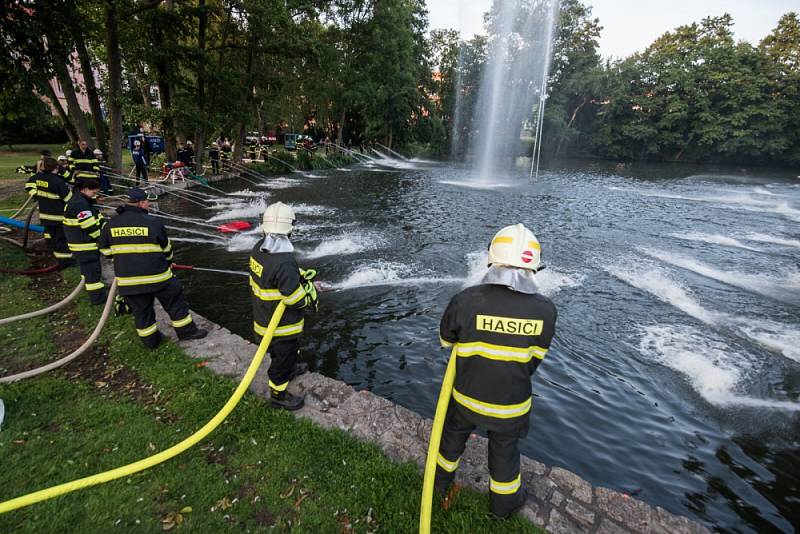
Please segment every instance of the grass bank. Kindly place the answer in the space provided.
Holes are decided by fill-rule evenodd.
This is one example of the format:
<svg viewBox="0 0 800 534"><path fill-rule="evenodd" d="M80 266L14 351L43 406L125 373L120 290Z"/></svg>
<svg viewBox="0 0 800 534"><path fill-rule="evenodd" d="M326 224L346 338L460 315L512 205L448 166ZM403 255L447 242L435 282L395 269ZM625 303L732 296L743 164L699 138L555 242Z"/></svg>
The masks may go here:
<svg viewBox="0 0 800 534"><path fill-rule="evenodd" d="M261 398L248 393L227 420L205 440L171 461L138 474L41 503L0 516L0 532L130 531L241 532L271 529L282 532L416 532L421 476L415 465L391 463L376 446L357 441L342 431L329 431L270 408ZM130 317L112 318L92 350L62 369L20 383L0 386L0 396L5 402L6 415L0 434L0 451L4 468L0 472L0 501L47 487L120 466L160 451L187 437L212 417L231 394L236 384L209 371L175 344L167 343L155 351L144 350L136 337ZM89 305L84 293L64 311L39 320L0 327L4 348L2 375L69 353L95 324L101 310ZM433 532L542 532L523 520L498 521L488 516L487 496L463 489L449 510L434 507ZM36 309L68 293L80 276L72 269L36 280L20 276L0 275L0 318ZM0 267L19 268L29 265L29 259L10 245L0 242Z"/></svg>

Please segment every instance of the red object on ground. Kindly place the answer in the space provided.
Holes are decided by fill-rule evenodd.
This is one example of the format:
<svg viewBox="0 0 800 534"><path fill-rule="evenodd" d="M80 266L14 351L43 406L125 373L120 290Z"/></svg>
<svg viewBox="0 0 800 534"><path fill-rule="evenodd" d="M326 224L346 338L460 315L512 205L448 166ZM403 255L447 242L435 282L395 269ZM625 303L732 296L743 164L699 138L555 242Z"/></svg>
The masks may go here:
<svg viewBox="0 0 800 534"><path fill-rule="evenodd" d="M0 269L0 272L5 273L11 274L30 275L42 274L54 271L59 268L59 264L55 264L44 268L24 270Z"/></svg>
<svg viewBox="0 0 800 534"><path fill-rule="evenodd" d="M246 221L233 221L221 225L217 228L220 232L227 233L233 233L245 230L251 229L252 225Z"/></svg>

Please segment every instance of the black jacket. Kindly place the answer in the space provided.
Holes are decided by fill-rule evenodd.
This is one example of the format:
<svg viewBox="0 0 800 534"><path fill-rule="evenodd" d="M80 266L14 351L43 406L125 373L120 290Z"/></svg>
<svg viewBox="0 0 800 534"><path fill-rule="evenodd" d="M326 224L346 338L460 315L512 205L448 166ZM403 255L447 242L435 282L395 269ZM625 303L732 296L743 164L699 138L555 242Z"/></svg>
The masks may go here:
<svg viewBox="0 0 800 534"><path fill-rule="evenodd" d="M309 305L311 300L305 288L305 281L292 253L269 253L261 250L263 237L252 250L249 262L250 281L254 322L254 330L258 338L263 336L279 301L283 300L287 307L274 334L275 338L289 338L298 336L302 332L304 325L302 309Z"/></svg>
<svg viewBox="0 0 800 534"><path fill-rule="evenodd" d="M68 158L69 168L71 172L71 183L77 178L86 177L97 178L100 171L100 166L99 162L95 157L92 150L88 148L83 152L76 148L71 151Z"/></svg>
<svg viewBox="0 0 800 534"><path fill-rule="evenodd" d="M440 326L440 338L443 346L457 345L456 375L452 396L455 406L486 430L505 432L527 428L531 406L531 377L549 349L554 332L557 313L554 304L544 296L521 293L500 285L483 284L465 289L451 300L442 318Z"/></svg>
<svg viewBox="0 0 800 534"><path fill-rule="evenodd" d="M131 295L155 292L164 287L172 277L171 264L173 257L172 246L162 222L151 216L142 208L126 205L117 209L118 215L114 217L102 228L98 242L101 253L113 257L115 273L119 284L119 292L123 295Z"/></svg>
<svg viewBox="0 0 800 534"><path fill-rule="evenodd" d="M93 200L76 191L65 207L63 224L70 251L74 253L89 252L96 253L98 249L97 242L102 228L106 222Z"/></svg>
<svg viewBox="0 0 800 534"><path fill-rule="evenodd" d="M63 223L65 204L69 201L72 196L72 192L67 184L59 175L51 173L40 172L28 178L25 188L30 196L34 197L38 200L40 222L44 225L55 225Z"/></svg>

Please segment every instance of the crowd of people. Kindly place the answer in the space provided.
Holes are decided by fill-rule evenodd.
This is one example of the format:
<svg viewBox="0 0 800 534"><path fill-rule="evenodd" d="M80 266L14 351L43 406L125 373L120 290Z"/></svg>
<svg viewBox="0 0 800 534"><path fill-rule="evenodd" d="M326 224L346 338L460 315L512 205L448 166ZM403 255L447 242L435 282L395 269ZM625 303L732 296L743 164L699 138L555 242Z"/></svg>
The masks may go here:
<svg viewBox="0 0 800 534"><path fill-rule="evenodd" d="M453 481L468 437L477 427L486 430L489 439L490 509L497 517L508 517L524 504L527 495L520 471L519 440L528 433L532 393L531 378L548 351L555 332L556 310L552 302L539 293L534 275L545 267L541 264L541 245L533 233L521 223L503 228L491 239L488 249L489 270L479 283L453 296L440 320L439 337L443 347L452 347L456 371L436 463L435 489L444 497ZM173 247L162 221L149 213L151 196L138 186L129 189L113 217L104 217L96 202L102 191L100 156L83 141L60 162L44 151L25 187L38 201L41 222L45 229L46 243L62 267L77 262L92 305L107 302L107 290L102 279L102 256L111 257L120 295L116 308L133 313L136 332L144 345L154 350L163 340L156 321L154 302L158 298L180 340L204 338L208 332L195 324L180 282L172 273ZM304 407L304 398L287 390L291 380L307 371L308 365L299 361L300 339L305 326L304 313L318 310L322 285L315 281L316 270L300 268L295 258L291 235L297 218L291 207L278 201L268 206L262 216L263 237L253 246L248 265L255 339L261 340L280 301L286 306L268 349L272 360L267 374L272 407L293 411ZM147 156L142 144L134 143L134 164L146 166ZM179 154L186 166L193 163L192 144L188 141ZM211 151L219 149L219 159L230 153L230 144L214 142Z"/></svg>

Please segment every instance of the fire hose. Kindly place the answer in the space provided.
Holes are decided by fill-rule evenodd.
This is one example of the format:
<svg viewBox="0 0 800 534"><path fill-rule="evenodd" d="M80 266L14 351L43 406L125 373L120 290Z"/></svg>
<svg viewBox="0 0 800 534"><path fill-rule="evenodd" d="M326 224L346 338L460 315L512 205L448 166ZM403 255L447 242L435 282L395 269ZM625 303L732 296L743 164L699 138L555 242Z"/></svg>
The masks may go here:
<svg viewBox="0 0 800 534"><path fill-rule="evenodd" d="M0 384L15 382L41 374L62 366L72 361L86 351L97 338L108 319L112 310L117 287L117 280L115 279L111 287L101 316L94 330L87 340L77 349L68 355L58 360L38 368L3 377L0 377ZM78 288L82 287L82 282Z"/></svg>
<svg viewBox="0 0 800 534"><path fill-rule="evenodd" d="M434 485L437 461L444 422L452 392L455 375L457 346L454 346L444 375L433 421L425 466L420 512L419 534L430 534L430 526Z"/></svg>
<svg viewBox="0 0 800 534"><path fill-rule="evenodd" d="M82 277L80 281L76 287L69 295L59 302L45 308L35 311L11 317L0 319L0 325L8 324L20 320L29 319L50 313L63 307L76 298L85 284L85 279ZM17 274L30 274L32 271L17 271ZM39 272L48 272L51 268L35 270Z"/></svg>
<svg viewBox="0 0 800 534"><path fill-rule="evenodd" d="M41 490L0 503L0 513L5 513L71 492L107 482L150 468L174 457L198 443L220 425L236 406L251 383L265 355L272 338L285 309L285 303L279 302L250 365L241 381L232 395L218 413L199 430L179 443L157 454L114 469Z"/></svg>

